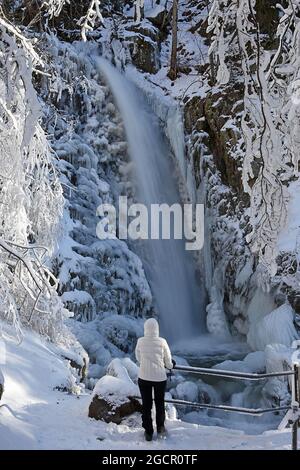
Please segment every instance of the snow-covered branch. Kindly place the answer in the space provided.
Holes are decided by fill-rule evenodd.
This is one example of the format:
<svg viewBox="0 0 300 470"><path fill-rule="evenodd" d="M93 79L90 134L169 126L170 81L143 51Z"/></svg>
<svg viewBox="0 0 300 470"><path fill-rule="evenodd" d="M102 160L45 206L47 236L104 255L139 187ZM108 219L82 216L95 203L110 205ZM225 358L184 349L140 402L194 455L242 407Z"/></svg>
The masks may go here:
<svg viewBox="0 0 300 470"><path fill-rule="evenodd" d="M78 22L78 25L81 26L81 29L82 38L85 42L87 39L86 35L88 31L92 31L95 27L97 19L100 23L104 23L104 22L100 9L100 0L92 0L90 4L86 15L81 18Z"/></svg>
<svg viewBox="0 0 300 470"><path fill-rule="evenodd" d="M53 17L58 17L60 14L64 5L70 3L70 0L49 0L44 3L51 19Z"/></svg>
<svg viewBox="0 0 300 470"><path fill-rule="evenodd" d="M30 58L31 58L33 65L38 65L44 68L44 64L40 57L34 48L34 47L31 41L26 38L19 29L19 28L13 25L5 19L4 18L0 16L0 26L10 33L12 33L16 39L20 41L21 44L23 49Z"/></svg>

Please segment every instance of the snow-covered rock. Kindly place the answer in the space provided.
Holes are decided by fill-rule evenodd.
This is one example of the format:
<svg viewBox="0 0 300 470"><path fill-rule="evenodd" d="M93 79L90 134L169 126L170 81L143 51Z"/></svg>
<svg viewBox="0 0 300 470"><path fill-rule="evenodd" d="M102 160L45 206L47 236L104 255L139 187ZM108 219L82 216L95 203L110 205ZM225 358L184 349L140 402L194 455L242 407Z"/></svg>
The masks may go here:
<svg viewBox="0 0 300 470"><path fill-rule="evenodd" d="M251 323L248 335L247 336L247 340L252 349L263 351L268 344L278 343L286 346L290 346L293 340L299 338L293 323L294 315L292 307L287 304L283 304L257 322Z"/></svg>
<svg viewBox="0 0 300 470"><path fill-rule="evenodd" d="M212 367L215 369L222 370L234 371L248 373L256 373L263 372L266 367L266 362L265 353L262 351L257 351L248 354L243 360L227 360Z"/></svg>
<svg viewBox="0 0 300 470"><path fill-rule="evenodd" d="M275 372L286 370L290 368L291 362L292 353L292 349L282 344L271 344L266 346L265 350L266 368L266 372L270 373Z"/></svg>
<svg viewBox="0 0 300 470"><path fill-rule="evenodd" d="M104 374L105 376L105 368L100 366L99 364L92 364L89 366L88 377L89 379L92 378L100 379Z"/></svg>
<svg viewBox="0 0 300 470"><path fill-rule="evenodd" d="M185 381L181 383L180 383L176 386L176 390L177 398L184 400L195 402L199 401L198 400L198 389L197 384L191 381Z"/></svg>
<svg viewBox="0 0 300 470"><path fill-rule="evenodd" d="M169 11L161 5L156 5L155 7L145 11L145 16L152 24L160 29L163 29L168 25L170 17L169 16Z"/></svg>
<svg viewBox="0 0 300 470"><path fill-rule="evenodd" d="M126 381L132 380L136 385L138 378L138 374L139 368L130 358L126 357L122 359L117 358L113 359L107 368L107 374L116 377L120 378Z"/></svg>
<svg viewBox="0 0 300 470"><path fill-rule="evenodd" d="M128 370L130 371L131 375L135 375L134 364L129 360L123 362L119 359L114 359L109 365L107 369L107 374L98 381L93 391L92 398L89 408L89 417L108 422L121 423L123 418L135 412L141 410L141 406L138 400L132 397L138 396L139 392L138 388L129 375Z"/></svg>

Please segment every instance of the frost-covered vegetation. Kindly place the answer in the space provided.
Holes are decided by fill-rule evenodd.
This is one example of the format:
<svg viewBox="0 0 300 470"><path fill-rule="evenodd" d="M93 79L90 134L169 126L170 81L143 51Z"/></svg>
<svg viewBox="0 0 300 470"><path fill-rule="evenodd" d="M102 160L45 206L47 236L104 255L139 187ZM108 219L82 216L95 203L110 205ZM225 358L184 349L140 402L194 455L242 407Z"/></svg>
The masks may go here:
<svg viewBox="0 0 300 470"><path fill-rule="evenodd" d="M205 311L197 311L210 336L176 346L178 364L190 362L223 369L259 372L290 368L291 342L299 337L300 324L299 251L300 216L299 151L299 48L300 0L275 1L257 0L184 0L180 2L160 0L83 0L16 1L4 0L0 11L0 319L12 325L20 340L28 327L55 343L51 350L69 360L67 381L54 385L78 394L84 385L105 398L111 394L119 401L136 392L137 373L132 354L146 317L155 314L156 303L142 258L149 262L136 245L117 239L99 240L96 235L97 207L102 203L115 203L120 193L135 201L134 165L130 154L128 128L112 94L108 79L101 72L98 60L101 55L108 60L141 90L166 137L165 153L172 154L175 175L182 200L205 203L205 247L195 258L201 304L207 303ZM220 381L214 384L176 374L168 385L169 398L252 407L284 405L290 401L290 382L276 378L260 385ZM244 427L245 421L230 421L224 413L196 411L186 407L178 411L180 418L196 423ZM173 321L174 330L181 340L186 311L182 311L182 321ZM271 415L263 421L264 429L275 427L281 418ZM253 432L261 430L251 418L247 423ZM191 291L182 283L187 300ZM145 181L151 175L145 164Z"/></svg>
<svg viewBox="0 0 300 470"><path fill-rule="evenodd" d="M2 19L1 24L1 49L0 53L1 67L0 75L1 103L0 133L1 139L1 193L1 238L0 285L1 317L13 323L20 334L22 323L28 325L55 340L63 331L63 320L68 315L56 291L57 281L48 266L57 244L57 237L62 214L63 202L62 190L56 167L56 159L49 145L46 134L40 124L42 110L32 82L32 68L42 68L43 64L30 42L16 29Z"/></svg>

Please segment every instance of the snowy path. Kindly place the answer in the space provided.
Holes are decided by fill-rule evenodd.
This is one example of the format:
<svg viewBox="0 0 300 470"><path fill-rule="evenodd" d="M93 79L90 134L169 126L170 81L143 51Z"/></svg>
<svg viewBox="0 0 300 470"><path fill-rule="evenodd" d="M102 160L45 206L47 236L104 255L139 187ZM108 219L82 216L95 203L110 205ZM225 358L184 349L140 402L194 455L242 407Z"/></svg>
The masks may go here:
<svg viewBox="0 0 300 470"><path fill-rule="evenodd" d="M215 427L200 426L179 421L168 421L167 425L169 432L167 439L145 443L143 439L143 432L140 426L140 416L132 416L125 425L107 424L88 418L87 413L90 397L89 393L78 397L52 389L65 383L68 372L67 362L55 354L51 346L32 333L28 333L20 346L4 334L7 348L7 364L1 367L6 381L4 394L1 403L0 414L0 449L158 449L290 449L291 434L289 430L282 432L268 432L262 435L246 435L242 432Z"/></svg>

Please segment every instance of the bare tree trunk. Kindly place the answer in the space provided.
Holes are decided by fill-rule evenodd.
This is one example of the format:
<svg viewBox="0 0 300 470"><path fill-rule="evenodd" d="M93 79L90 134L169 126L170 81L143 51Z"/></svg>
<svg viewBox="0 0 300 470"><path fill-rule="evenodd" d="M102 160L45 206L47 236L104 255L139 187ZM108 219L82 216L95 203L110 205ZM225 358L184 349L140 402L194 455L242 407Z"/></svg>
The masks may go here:
<svg viewBox="0 0 300 470"><path fill-rule="evenodd" d="M172 80L175 80L177 77L177 34L178 12L178 0L173 0L172 19L172 41L171 56L170 69L168 73L168 77Z"/></svg>
<svg viewBox="0 0 300 470"><path fill-rule="evenodd" d="M134 5L134 21L139 22L144 18L144 0L135 0Z"/></svg>

